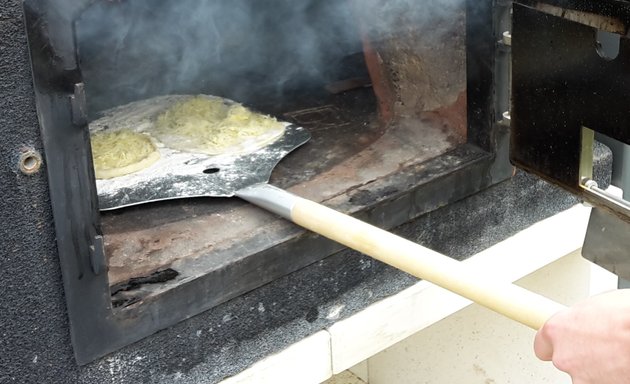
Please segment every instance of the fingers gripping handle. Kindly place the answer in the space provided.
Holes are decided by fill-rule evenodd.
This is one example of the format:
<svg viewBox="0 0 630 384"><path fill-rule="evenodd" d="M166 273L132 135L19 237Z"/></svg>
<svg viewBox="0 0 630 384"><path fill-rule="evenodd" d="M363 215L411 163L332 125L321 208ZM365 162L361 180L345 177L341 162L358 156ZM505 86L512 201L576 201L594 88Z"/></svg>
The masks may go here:
<svg viewBox="0 0 630 384"><path fill-rule="evenodd" d="M283 207L279 213L301 226L415 276L433 283L534 329L540 329L549 318L565 306L513 284L499 281L486 275L480 276L465 264L366 223L311 201L293 195L274 187L266 186L272 189L272 198L283 200L278 204ZM270 204L251 201L264 207Z"/></svg>

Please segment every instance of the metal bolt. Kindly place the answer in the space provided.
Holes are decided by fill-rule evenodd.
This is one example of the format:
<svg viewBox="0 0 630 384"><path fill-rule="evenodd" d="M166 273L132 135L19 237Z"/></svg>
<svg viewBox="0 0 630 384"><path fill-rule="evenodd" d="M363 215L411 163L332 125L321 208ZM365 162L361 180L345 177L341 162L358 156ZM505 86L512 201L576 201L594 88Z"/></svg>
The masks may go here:
<svg viewBox="0 0 630 384"><path fill-rule="evenodd" d="M28 175L32 175L38 172L41 168L43 161L40 153L33 149L28 148L22 150L19 159L19 168L22 173Z"/></svg>

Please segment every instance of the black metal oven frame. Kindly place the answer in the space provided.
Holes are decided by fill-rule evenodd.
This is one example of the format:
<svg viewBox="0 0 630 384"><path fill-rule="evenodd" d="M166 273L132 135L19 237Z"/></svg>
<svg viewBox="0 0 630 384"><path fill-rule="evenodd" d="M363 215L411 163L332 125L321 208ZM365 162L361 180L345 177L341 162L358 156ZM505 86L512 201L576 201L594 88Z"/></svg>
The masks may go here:
<svg viewBox="0 0 630 384"><path fill-rule="evenodd" d="M288 241L248 257L233 265L165 292L153 300L124 313L113 311L91 159L85 95L82 76L78 62L73 20L95 0L79 0L66 2L27 0L24 5L39 117L46 158L57 239L75 355L79 364L86 363L210 308L235 296L323 258L339 250L340 246L320 237L297 234ZM513 173L508 158L508 127L500 118L508 106L508 46L501 43L501 35L509 18L511 1L467 0L467 87L468 141L453 150L419 167L406 169L393 177L400 188L375 194L379 197L363 208L357 215L382 227L391 228L420 215L479 191L509 177ZM263 260L285 259L280 267L266 273L250 276L246 284L235 292L221 293L221 285L247 270L255 269ZM60 10L59 3L72 4Z"/></svg>

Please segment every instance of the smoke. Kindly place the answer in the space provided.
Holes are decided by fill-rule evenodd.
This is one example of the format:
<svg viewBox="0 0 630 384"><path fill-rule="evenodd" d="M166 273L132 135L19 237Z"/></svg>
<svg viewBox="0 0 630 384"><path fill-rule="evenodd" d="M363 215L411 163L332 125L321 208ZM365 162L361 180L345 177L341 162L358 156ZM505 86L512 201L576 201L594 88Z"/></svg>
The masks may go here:
<svg viewBox="0 0 630 384"><path fill-rule="evenodd" d="M315 92L328 82L365 74L365 68L361 66L362 36L380 37L395 34L401 25L447 25L451 16L462 9L464 0L421 1L417 0L192 0L166 1L144 0L101 1L94 3L79 15L75 24L80 64L86 85L90 113L94 116L95 112L132 101L164 94L183 93L209 93L248 103L270 103L291 97L293 89L311 89Z"/></svg>
<svg viewBox="0 0 630 384"><path fill-rule="evenodd" d="M401 29L412 27L421 30L427 27L431 28L432 33L430 38L437 39L450 27L454 18L464 10L466 0L439 0L435 1L425 0L353 0L357 12L360 19L364 20L364 31L371 35L386 38L401 32Z"/></svg>

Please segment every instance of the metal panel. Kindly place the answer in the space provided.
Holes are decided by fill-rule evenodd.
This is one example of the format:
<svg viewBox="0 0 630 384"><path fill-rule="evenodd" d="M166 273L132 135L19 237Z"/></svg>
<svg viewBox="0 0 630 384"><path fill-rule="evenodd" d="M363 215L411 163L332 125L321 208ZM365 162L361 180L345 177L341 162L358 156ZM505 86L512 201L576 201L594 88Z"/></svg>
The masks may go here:
<svg viewBox="0 0 630 384"><path fill-rule="evenodd" d="M565 188L578 195L583 195L579 182L579 168L581 145L581 128L586 127L626 143L630 143L630 115L627 104L630 88L630 39L621 38L618 58L611 60L601 57L596 46L596 29L588 25L550 14L532 7L541 8L541 3L519 2L524 4L515 4L513 19L513 93L511 159L513 163ZM611 2L602 2L600 8L593 5L600 2L590 2L590 12L601 12L605 20L625 26L630 7L626 2L615 2L619 8L619 17L607 17ZM594 14L581 14L587 24Z"/></svg>

